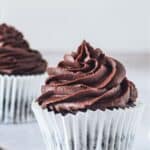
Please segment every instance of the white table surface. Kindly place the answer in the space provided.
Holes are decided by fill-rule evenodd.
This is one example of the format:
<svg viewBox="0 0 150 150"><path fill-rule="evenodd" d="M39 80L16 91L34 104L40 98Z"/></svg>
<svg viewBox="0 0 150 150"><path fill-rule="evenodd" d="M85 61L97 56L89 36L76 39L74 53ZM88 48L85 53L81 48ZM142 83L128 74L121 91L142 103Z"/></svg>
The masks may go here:
<svg viewBox="0 0 150 150"><path fill-rule="evenodd" d="M6 150L45 150L44 144L41 136L39 128L36 122L32 123L17 125L0 125L0 146L1 146ZM150 114L150 107L148 107L149 102L150 90L150 77L149 79L150 68L148 68L150 64L146 64L145 68L142 67L135 70L134 68L135 68L136 63L133 65L128 64L128 60L123 60L126 65L128 69L128 77L135 82L140 92L139 99L144 102L147 106L144 111L142 120L138 131L138 135L135 140L134 149L132 150L150 150L150 118L149 120ZM52 58L57 59L58 58L53 56ZM137 65L138 67L138 63L137 61ZM51 58L50 61L51 63Z"/></svg>

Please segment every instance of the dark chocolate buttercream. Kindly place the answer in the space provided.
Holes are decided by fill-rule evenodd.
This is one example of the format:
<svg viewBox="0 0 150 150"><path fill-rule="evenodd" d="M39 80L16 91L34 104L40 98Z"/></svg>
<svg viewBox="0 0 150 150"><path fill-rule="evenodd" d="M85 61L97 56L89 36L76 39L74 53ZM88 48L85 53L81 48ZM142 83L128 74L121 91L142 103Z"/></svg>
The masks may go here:
<svg viewBox="0 0 150 150"><path fill-rule="evenodd" d="M129 106L129 104L133 104L136 100L137 96L137 90L132 82L128 80L126 76L126 72L124 66L120 62L113 58L104 55L104 53L99 49L94 49L90 44L85 41L78 47L77 52L64 56L64 60L60 62L56 68L48 68L48 72L49 76L47 80L46 79L46 84L42 88L42 95L38 98L38 102L43 108L47 108L51 111L52 110L56 112L56 113L61 112L61 113L74 112L81 110L91 109L93 110L98 109L102 109L111 108L109 109L118 108L123 108Z"/></svg>
<svg viewBox="0 0 150 150"><path fill-rule="evenodd" d="M47 65L46 61L44 60L39 52L30 48L28 43L24 38L21 32L20 32L13 27L5 24L1 24L3 25L0 25L0 74L15 75L25 75L40 74L45 72Z"/></svg>
<svg viewBox="0 0 150 150"><path fill-rule="evenodd" d="M29 48L29 44L28 43L24 38L23 34L12 26L8 26L8 25L4 23L5 24L1 24L0 27L0 46L2 47L7 46L21 48Z"/></svg>

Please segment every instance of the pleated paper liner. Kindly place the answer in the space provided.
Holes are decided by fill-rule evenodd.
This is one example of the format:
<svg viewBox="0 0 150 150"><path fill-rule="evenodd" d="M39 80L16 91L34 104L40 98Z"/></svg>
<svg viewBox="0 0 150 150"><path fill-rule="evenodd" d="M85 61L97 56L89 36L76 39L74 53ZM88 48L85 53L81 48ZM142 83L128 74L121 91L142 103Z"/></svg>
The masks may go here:
<svg viewBox="0 0 150 150"><path fill-rule="evenodd" d="M31 109L31 104L33 99L37 98L37 97L40 93L40 89L42 84L43 84L45 78L45 74L41 75L37 75L21 76L16 76L10 75L12 76L4 75L0 75L0 123L21 123L25 122L32 121L34 120L34 116Z"/></svg>
<svg viewBox="0 0 150 150"><path fill-rule="evenodd" d="M77 115L72 114L68 114L64 116L60 114L55 114L54 112L50 112L49 113L47 109L43 109L34 101L32 107L35 115L40 127L44 140L47 150L131 150L137 128L140 121L141 116L143 109L143 104L138 104L134 107L124 109L120 109L106 110L105 111L99 110L93 111L89 110L85 112L77 112Z"/></svg>

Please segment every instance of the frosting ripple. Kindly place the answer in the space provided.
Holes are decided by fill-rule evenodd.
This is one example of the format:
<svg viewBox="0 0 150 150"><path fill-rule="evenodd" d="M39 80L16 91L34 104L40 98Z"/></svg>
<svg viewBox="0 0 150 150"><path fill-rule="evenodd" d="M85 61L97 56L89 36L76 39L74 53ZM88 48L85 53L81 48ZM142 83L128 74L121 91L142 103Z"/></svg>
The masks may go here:
<svg viewBox="0 0 150 150"><path fill-rule="evenodd" d="M0 46L2 47L7 46L21 48L29 48L29 44L28 43L24 38L23 34L13 27L12 26L8 26L8 25L4 23L0 25Z"/></svg>
<svg viewBox="0 0 150 150"><path fill-rule="evenodd" d="M45 60L43 60L41 54L39 52L32 50L28 50L20 48L14 48L0 47L0 74L15 75L25 75L40 74L45 72L47 64Z"/></svg>
<svg viewBox="0 0 150 150"><path fill-rule="evenodd" d="M105 56L103 52L99 48L94 49L90 44L84 41L78 48L77 52L73 52L72 54L68 54L64 56L64 60L60 62L57 67L52 67L48 68L48 72L49 76L42 88L42 94L37 100L40 105L44 108L49 108L47 109L51 111L60 112L64 114L68 112L72 112L73 113L79 110L83 111L87 109L93 109L91 110L99 109L103 110L107 108L109 109L116 108L122 108L130 106L136 101L137 95L137 90L132 82L128 80L126 76L126 72L124 66L120 62L115 59L111 57Z"/></svg>
<svg viewBox="0 0 150 150"><path fill-rule="evenodd" d="M21 32L20 32L13 27L5 24L1 24L0 27L0 74L15 75L25 75L40 74L45 72L47 65L46 61L44 60L39 52L30 48L28 43L24 38Z"/></svg>

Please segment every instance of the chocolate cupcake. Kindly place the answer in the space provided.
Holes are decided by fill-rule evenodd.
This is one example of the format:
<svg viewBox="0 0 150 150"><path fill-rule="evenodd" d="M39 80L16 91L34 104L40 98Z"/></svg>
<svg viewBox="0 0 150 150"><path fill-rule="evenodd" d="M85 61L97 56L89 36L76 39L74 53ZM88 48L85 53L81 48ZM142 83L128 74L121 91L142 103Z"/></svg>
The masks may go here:
<svg viewBox="0 0 150 150"><path fill-rule="evenodd" d="M36 98L40 91L39 87L43 81L44 78L47 65L46 61L44 60L39 52L31 49L28 43L24 38L21 32L20 32L13 27L5 24L1 24L0 27L0 122L3 123L16 123L29 121L33 120L33 116L30 105L33 99Z"/></svg>
<svg viewBox="0 0 150 150"><path fill-rule="evenodd" d="M117 60L111 57L107 56L98 48L94 49L90 44L83 40L83 43L78 47L77 52L64 56L64 60L58 63L58 67L52 67L48 68L48 74L49 76L42 88L42 94L33 104L33 110L41 129L46 144L47 150L51 149L60 150L58 149L67 150L113 150L111 149L120 150L132 148L132 145L136 129L141 115L142 105L137 102L137 90L133 82L126 77L126 71L124 66Z"/></svg>

